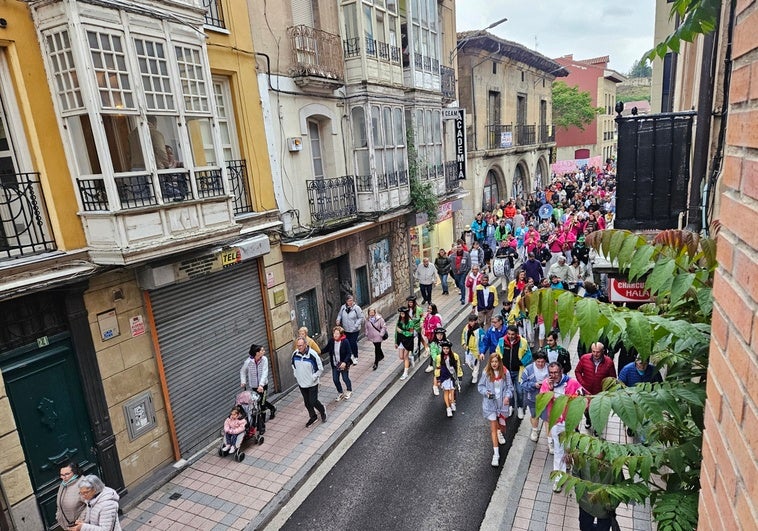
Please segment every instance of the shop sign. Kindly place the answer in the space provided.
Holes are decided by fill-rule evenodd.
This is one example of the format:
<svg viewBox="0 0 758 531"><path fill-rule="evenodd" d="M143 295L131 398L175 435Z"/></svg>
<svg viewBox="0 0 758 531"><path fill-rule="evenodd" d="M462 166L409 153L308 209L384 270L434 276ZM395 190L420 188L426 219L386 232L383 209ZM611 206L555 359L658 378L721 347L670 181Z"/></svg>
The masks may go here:
<svg viewBox="0 0 758 531"><path fill-rule="evenodd" d="M446 202L438 205L437 221L438 223L452 218L453 212L453 207L452 202Z"/></svg>
<svg viewBox="0 0 758 531"><path fill-rule="evenodd" d="M650 291L645 288L645 282L629 282L623 279L614 279L610 280L609 300L612 302L628 302L641 303L654 302L654 298L651 296Z"/></svg>
<svg viewBox="0 0 758 531"><path fill-rule="evenodd" d="M466 180L466 156L467 150L466 146L465 125L465 109L455 108L447 108L442 110L443 119L450 119L454 120L455 150L455 160L457 167L457 180Z"/></svg>
<svg viewBox="0 0 758 531"><path fill-rule="evenodd" d="M174 265L176 272L177 280L192 279L211 273L219 271L242 261L241 253L240 249L235 247L222 250L212 254L195 257L184 260Z"/></svg>

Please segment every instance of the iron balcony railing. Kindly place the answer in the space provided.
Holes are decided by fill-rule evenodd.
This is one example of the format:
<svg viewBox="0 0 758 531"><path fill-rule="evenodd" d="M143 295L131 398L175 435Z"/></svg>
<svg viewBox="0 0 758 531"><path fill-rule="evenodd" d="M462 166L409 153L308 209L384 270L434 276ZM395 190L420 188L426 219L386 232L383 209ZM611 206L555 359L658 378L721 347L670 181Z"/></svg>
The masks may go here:
<svg viewBox="0 0 758 531"><path fill-rule="evenodd" d="M293 59L292 74L296 76L311 76L329 79L340 80L344 79L344 65L342 55L340 36L304 25L298 25L287 28L287 32L291 42Z"/></svg>
<svg viewBox="0 0 758 531"><path fill-rule="evenodd" d="M225 29L224 15L221 0L202 0L203 6L206 10L205 19L205 23L209 26Z"/></svg>
<svg viewBox="0 0 758 531"><path fill-rule="evenodd" d="M377 182L377 190L381 191L406 185L408 184L407 171L405 170L376 174ZM360 193L373 192L374 188L371 174L359 175L355 177L356 185L356 190Z"/></svg>
<svg viewBox="0 0 758 531"><path fill-rule="evenodd" d="M343 52L345 58L355 57L360 54L360 38L356 37L343 40Z"/></svg>
<svg viewBox="0 0 758 531"><path fill-rule="evenodd" d="M246 160L242 159L240 160L232 160L226 161L226 166L230 182L230 187L234 200L234 211L235 215L254 212L248 188L248 180L246 164Z"/></svg>
<svg viewBox="0 0 758 531"><path fill-rule="evenodd" d="M540 125L540 143L547 143L555 141L555 129L554 125Z"/></svg>
<svg viewBox="0 0 758 531"><path fill-rule="evenodd" d="M446 192L453 192L459 188L458 169L458 163L454 161L449 161L444 163L445 180L446 188Z"/></svg>
<svg viewBox="0 0 758 531"><path fill-rule="evenodd" d="M357 206L354 177L350 176L343 176L338 178L310 180L306 180L309 206L312 221L319 224L325 224L357 217Z"/></svg>
<svg viewBox="0 0 758 531"><path fill-rule="evenodd" d="M443 101L448 102L452 101L456 99L456 89L455 70L449 67L444 66L440 66L440 74L441 90Z"/></svg>
<svg viewBox="0 0 758 531"><path fill-rule="evenodd" d="M0 258L12 258L57 250L56 244L48 225L48 216L40 182L40 174L36 172L29 173L0 173L0 190L2 194L0 198Z"/></svg>
<svg viewBox="0 0 758 531"><path fill-rule="evenodd" d="M514 132L517 140L517 144L521 146L530 145L536 144L536 125L531 125L519 124L514 126Z"/></svg>
<svg viewBox="0 0 758 531"><path fill-rule="evenodd" d="M364 39L365 45L365 52L368 57L372 57L392 64L400 65L402 57L400 48L378 40L367 37ZM360 55L361 50L360 45L361 39L356 37L342 40L343 54L345 58L356 57Z"/></svg>
<svg viewBox="0 0 758 531"><path fill-rule="evenodd" d="M486 126L487 140L488 149L510 148L516 145L516 140L513 134L513 127L509 124L495 124Z"/></svg>

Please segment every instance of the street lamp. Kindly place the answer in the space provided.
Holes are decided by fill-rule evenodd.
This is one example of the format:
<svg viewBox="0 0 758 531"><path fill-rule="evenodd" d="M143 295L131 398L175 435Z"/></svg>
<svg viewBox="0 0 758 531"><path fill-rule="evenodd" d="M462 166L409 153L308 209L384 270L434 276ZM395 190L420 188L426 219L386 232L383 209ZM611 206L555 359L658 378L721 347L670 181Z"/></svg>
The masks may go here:
<svg viewBox="0 0 758 531"><path fill-rule="evenodd" d="M479 30L476 35L468 37L456 43L456 46L450 53L449 61L451 65L453 60L458 50L467 42L472 39L476 37L480 36L480 34L501 24L509 20L505 17L501 19L492 23L488 26L482 30Z"/></svg>

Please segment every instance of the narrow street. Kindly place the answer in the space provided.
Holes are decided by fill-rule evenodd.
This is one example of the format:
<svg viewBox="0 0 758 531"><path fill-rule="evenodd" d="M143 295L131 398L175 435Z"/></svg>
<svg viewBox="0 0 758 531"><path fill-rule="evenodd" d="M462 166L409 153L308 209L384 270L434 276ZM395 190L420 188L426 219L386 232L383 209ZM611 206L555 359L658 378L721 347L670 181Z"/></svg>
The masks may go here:
<svg viewBox="0 0 758 531"><path fill-rule="evenodd" d="M446 418L442 397L434 397L431 391L431 374L423 372L423 366L383 409L376 419L344 455L287 521L282 529L372 529L379 525L393 529L437 529L478 530L501 470L491 466L491 446L487 424L481 413L481 396L471 382L470 371L466 367L455 417ZM506 445L501 447L501 466L504 461L518 426L518 418L513 414L506 437ZM448 336L453 339L460 338L461 325ZM457 339L453 342L456 352L460 350Z"/></svg>

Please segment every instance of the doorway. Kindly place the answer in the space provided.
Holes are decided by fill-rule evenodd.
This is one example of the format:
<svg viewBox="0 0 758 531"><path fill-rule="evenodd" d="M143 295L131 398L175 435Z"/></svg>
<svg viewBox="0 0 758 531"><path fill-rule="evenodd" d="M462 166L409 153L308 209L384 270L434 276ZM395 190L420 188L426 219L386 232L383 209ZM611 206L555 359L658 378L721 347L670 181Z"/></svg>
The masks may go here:
<svg viewBox="0 0 758 531"><path fill-rule="evenodd" d="M321 275L323 294L324 308L323 321L326 325L325 332L327 338L331 335L329 331L336 321L337 315L348 294L354 294L350 272L348 255L343 255L321 265Z"/></svg>

